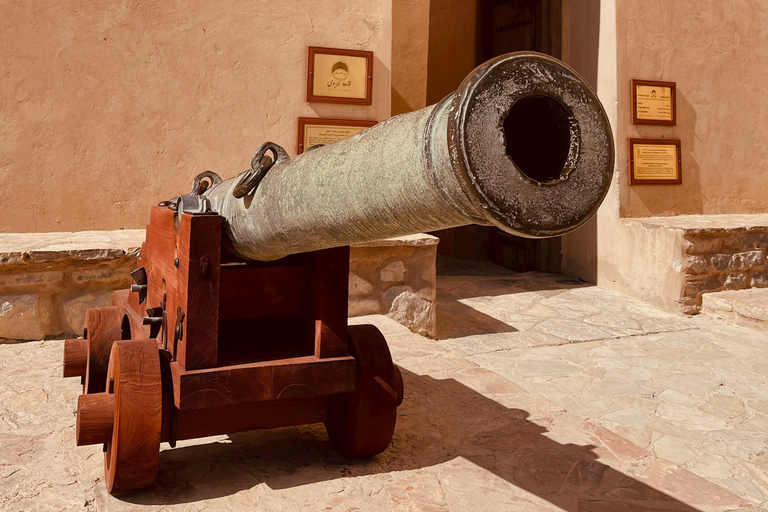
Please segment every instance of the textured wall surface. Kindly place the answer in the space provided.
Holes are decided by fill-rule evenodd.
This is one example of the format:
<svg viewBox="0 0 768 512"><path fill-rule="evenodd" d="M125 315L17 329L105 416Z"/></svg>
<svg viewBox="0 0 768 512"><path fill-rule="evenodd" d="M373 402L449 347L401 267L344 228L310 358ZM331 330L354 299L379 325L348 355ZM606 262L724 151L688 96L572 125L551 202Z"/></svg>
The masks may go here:
<svg viewBox="0 0 768 512"><path fill-rule="evenodd" d="M426 106L428 50L429 42L429 28L430 0L392 0L393 7L392 28L392 115L413 111Z"/></svg>
<svg viewBox="0 0 768 512"><path fill-rule="evenodd" d="M341 117L380 120L390 116L391 0L296 0L281 2L266 0L226 0L214 3L120 0L100 4L64 0L57 2L0 2L0 171L1 232L64 231L145 227L151 204L189 190L194 174L209 168L228 178L246 169L254 150L267 139L283 145L292 155L296 147L297 116ZM306 46L310 45L371 50L375 52L373 107L305 103Z"/></svg>
<svg viewBox="0 0 768 512"><path fill-rule="evenodd" d="M621 217L688 214L761 213L768 209L768 96L766 92L766 71L768 64L768 1L726 2L715 0L677 0L673 2L640 0L617 0L617 10L619 130L617 134L621 191ZM678 186L628 186L626 138L638 136L676 138L682 139L683 184ZM653 79L677 82L677 110L678 122L676 127L634 126L630 124L630 78Z"/></svg>

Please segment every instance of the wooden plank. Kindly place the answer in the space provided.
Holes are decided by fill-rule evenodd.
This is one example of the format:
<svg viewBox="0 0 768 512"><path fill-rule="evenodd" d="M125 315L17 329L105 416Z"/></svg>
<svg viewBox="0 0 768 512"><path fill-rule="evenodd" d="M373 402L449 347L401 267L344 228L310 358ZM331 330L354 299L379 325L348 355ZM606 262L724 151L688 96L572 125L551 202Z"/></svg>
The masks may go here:
<svg viewBox="0 0 768 512"><path fill-rule="evenodd" d="M259 429L267 429L324 422L326 420L328 396L307 397L247 404L240 404L204 409L191 409L177 411L177 426L176 439L180 440L235 433ZM170 427L164 430L164 441L170 440Z"/></svg>
<svg viewBox="0 0 768 512"><path fill-rule="evenodd" d="M322 358L340 357L347 355L347 321L348 299L349 247L345 246L310 253L310 261L308 266L309 300L307 316L310 323L309 330L314 331L315 347L315 357Z"/></svg>
<svg viewBox="0 0 768 512"><path fill-rule="evenodd" d="M277 365L273 367L272 384L272 399L275 400L306 396L327 395L354 390L354 359L349 356L344 357L318 359L312 358L307 362L299 364Z"/></svg>
<svg viewBox="0 0 768 512"><path fill-rule="evenodd" d="M305 287L305 268L301 266L275 267L259 267L237 266L235 267L221 267L220 279L219 320L295 315L301 313L303 304L303 294Z"/></svg>
<svg viewBox="0 0 768 512"><path fill-rule="evenodd" d="M335 358L319 359L313 356L237 365L220 368L184 371L179 363L171 363L175 407L182 409L198 409L253 402L291 398L298 396L308 396L350 392L354 390L355 367L355 359L350 356Z"/></svg>
<svg viewBox="0 0 768 512"><path fill-rule="evenodd" d="M176 321L178 306L184 311L183 336L178 345L177 361L185 369L193 369L210 368L216 365L218 340L219 288L221 249L221 217L217 215L195 215L181 214L178 241L178 255L179 261L177 286L173 300L169 301L167 314L169 327L168 344L172 345L174 336L173 327Z"/></svg>

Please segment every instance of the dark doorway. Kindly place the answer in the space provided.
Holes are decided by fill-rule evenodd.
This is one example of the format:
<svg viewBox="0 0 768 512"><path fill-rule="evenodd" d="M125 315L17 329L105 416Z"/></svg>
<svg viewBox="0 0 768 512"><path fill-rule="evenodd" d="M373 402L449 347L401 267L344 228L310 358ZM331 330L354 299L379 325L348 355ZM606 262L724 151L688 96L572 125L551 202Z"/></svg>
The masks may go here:
<svg viewBox="0 0 768 512"><path fill-rule="evenodd" d="M445 47L450 47L454 56L458 45L474 45L475 51L474 66L497 56L516 51L535 51L561 58L561 0L476 0L474 38L469 38L466 28L460 33L446 23L449 18L447 9L455 8L456 3L443 0L433 0L430 15L430 34L435 33L442 41L430 39L430 51L428 92L440 93L455 90L459 83L448 83L455 75L456 57L450 60L455 72L448 74L441 67L449 54ZM527 239L508 234L498 229L484 226L466 226L434 232L440 239L438 253L466 259L489 259L496 263L517 271L528 271L559 272L561 260L561 238L535 240ZM466 19L466 12L457 13L455 19ZM440 99L428 97L430 104ZM466 69L462 78L472 69ZM452 37L457 40L445 42Z"/></svg>

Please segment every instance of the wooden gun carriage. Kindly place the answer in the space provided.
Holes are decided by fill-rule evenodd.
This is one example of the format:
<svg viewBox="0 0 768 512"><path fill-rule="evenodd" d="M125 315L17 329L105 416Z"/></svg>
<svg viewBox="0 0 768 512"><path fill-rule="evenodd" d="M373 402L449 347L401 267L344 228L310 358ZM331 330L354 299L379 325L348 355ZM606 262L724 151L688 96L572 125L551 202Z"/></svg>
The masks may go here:
<svg viewBox="0 0 768 512"><path fill-rule="evenodd" d="M557 60L538 54L524 53L501 56L477 68L455 93L436 105L397 117L343 141L312 150L291 160L280 147L268 142L257 151L247 172L226 182L210 171L197 176L191 193L153 207L132 289L113 292L113 306L87 310L84 337L64 342L64 377L81 376L84 391L77 402L77 445L103 444L107 489L112 494L150 486L156 477L160 443L242 431L324 422L332 446L346 457L368 457L384 451L392 440L398 407L403 399L403 381L381 333L371 325L347 326L349 244L475 223L498 226L508 232L531 237L555 236L576 229L595 213L609 187L615 158L609 124L599 101L581 78Z"/></svg>

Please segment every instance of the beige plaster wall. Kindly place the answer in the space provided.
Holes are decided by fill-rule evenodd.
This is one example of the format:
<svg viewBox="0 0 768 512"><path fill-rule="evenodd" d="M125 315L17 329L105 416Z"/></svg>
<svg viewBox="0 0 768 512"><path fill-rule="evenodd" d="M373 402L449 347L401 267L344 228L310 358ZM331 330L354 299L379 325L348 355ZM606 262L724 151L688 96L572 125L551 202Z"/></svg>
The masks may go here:
<svg viewBox="0 0 768 512"><path fill-rule="evenodd" d="M650 2L646 0L617 0L618 76L618 145L620 181L621 217L690 214L759 213L768 210L768 137L768 95L766 91L766 72L768 61L768 2L725 2L717 0L678 0L666 2ZM679 186L627 186L627 137L676 137L682 140L683 184ZM634 126L630 124L630 78L660 79L677 82L677 105L678 123L676 127Z"/></svg>
<svg viewBox="0 0 768 512"><path fill-rule="evenodd" d="M676 235L664 229L648 229L639 223L621 220L620 215L620 192L626 185L621 181L622 175L617 171L610 189L596 216L597 285L650 301L656 305L672 309L675 305L664 303L666 296L679 297L680 280L675 277L673 263L680 265L680 242L668 238ZM593 7L589 17L593 25L597 25L597 49L589 58L595 74L595 89L609 117L617 146L617 166L625 158L619 147L618 141L623 136L619 126L621 105L618 100L620 93L619 68L617 56L621 45L617 43L617 10L622 0L595 0L598 5ZM571 44L583 44L585 39L571 39ZM669 287L678 290L677 296L673 293L667 293ZM674 254L676 246L679 254Z"/></svg>
<svg viewBox="0 0 768 512"><path fill-rule="evenodd" d="M764 70L768 31L760 30L755 19L765 19L763 8L753 3L738 11L716 2L643 2L639 0L565 0L563 7L563 57L593 84L611 119L617 150L617 172L607 197L596 218L596 284L649 301L667 309L694 313L699 306L684 295L699 284L687 285L693 260L683 252L688 245L684 230L672 229L658 216L655 223L637 217L699 213L759 212L768 206L768 183L758 177L766 173L758 160L764 159L768 145L759 138L765 130L768 99L760 86L762 73L751 67L750 60ZM663 187L630 187L627 182L627 137L681 137L683 145L684 185ZM633 77L674 81L678 82L678 127L632 127L629 115L630 94L629 80ZM592 267L592 249L577 245L570 236L564 240L564 268L572 273ZM715 91L727 91L736 84L744 84L744 93L731 97ZM746 32L753 35L748 42Z"/></svg>
<svg viewBox="0 0 768 512"><path fill-rule="evenodd" d="M295 152L297 116L341 117L382 120L390 116L391 91L390 80L392 0L297 0L278 2L271 0L226 0L210 2L116 0L101 4L63 0L56 2L0 2L0 170L0 202L3 206L0 232L67 231L145 227L151 204L188 191L195 174L208 168L228 177L245 170L255 149L267 139L280 144L291 153ZM375 51L373 107L305 103L306 46L310 45L363 49Z"/></svg>
<svg viewBox="0 0 768 512"><path fill-rule="evenodd" d="M392 20L392 115L396 115L426 107L427 87L427 74L429 39L430 0L392 0L393 9Z"/></svg>
<svg viewBox="0 0 768 512"><path fill-rule="evenodd" d="M600 49L601 0L562 0L562 20L561 59L580 74L595 91L598 87L598 57ZM591 283L597 282L598 253L597 248L597 217L593 218L577 230L562 237L561 248L562 254L561 271Z"/></svg>

